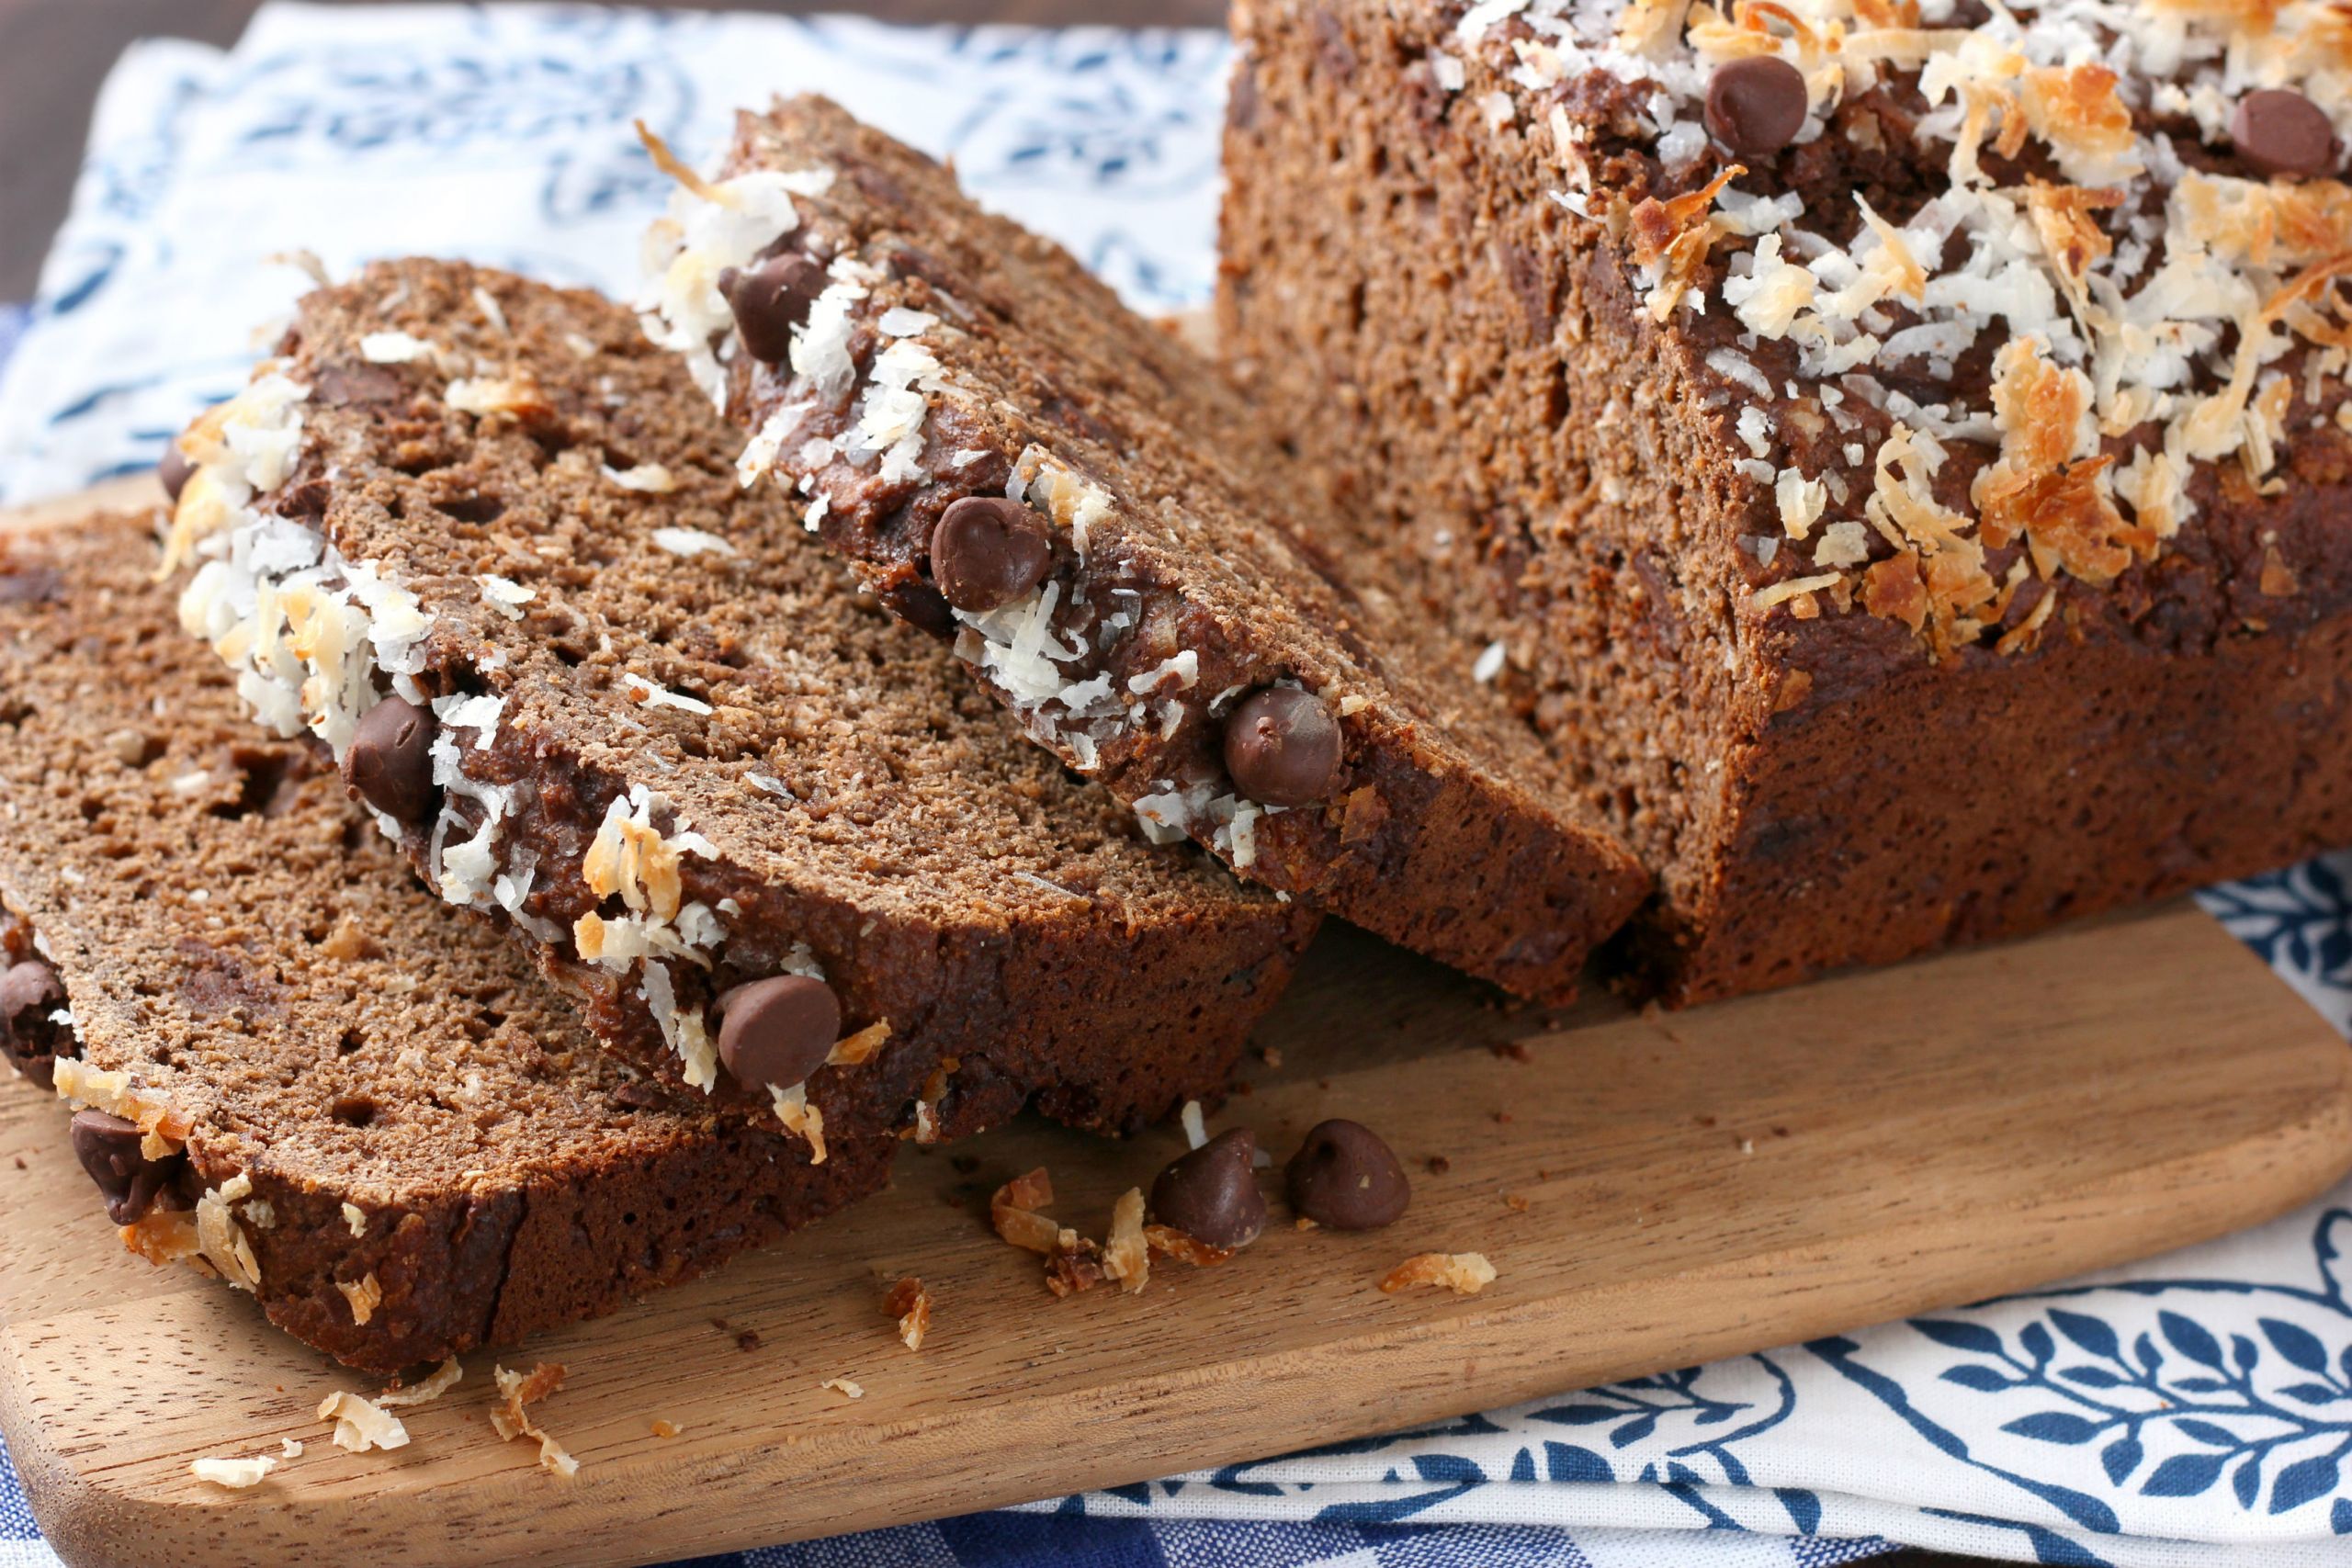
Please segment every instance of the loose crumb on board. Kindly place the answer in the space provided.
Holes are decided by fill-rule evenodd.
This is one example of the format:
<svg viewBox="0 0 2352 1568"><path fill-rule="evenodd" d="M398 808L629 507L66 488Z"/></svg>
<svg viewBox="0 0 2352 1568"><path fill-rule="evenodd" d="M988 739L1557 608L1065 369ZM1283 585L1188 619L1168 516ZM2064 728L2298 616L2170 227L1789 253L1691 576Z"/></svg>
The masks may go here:
<svg viewBox="0 0 2352 1568"><path fill-rule="evenodd" d="M379 1395L375 1403L383 1407L413 1407L433 1402L459 1382L462 1376L462 1370L457 1359L453 1357L447 1359L432 1373L415 1384L390 1389Z"/></svg>
<svg viewBox="0 0 2352 1568"><path fill-rule="evenodd" d="M1444 1254L1432 1252L1417 1255L1397 1265L1377 1282L1383 1293L1393 1293L1416 1285L1442 1286L1463 1295L1477 1294L1495 1280L1497 1273L1492 1264L1480 1253Z"/></svg>
<svg viewBox="0 0 2352 1568"><path fill-rule="evenodd" d="M650 1425L650 1434L659 1438L671 1438L679 1435L681 1428L675 1424L664 1418L654 1418Z"/></svg>
<svg viewBox="0 0 2352 1568"><path fill-rule="evenodd" d="M920 1351L928 1334L933 1310L933 1296L919 1277L908 1276L897 1281L884 1298L884 1313L896 1320L899 1337L910 1351Z"/></svg>
<svg viewBox="0 0 2352 1568"><path fill-rule="evenodd" d="M405 1447L411 1439L401 1421L374 1402L350 1391L339 1390L331 1393L318 1408L317 1418L335 1424L332 1438L335 1447L356 1454Z"/></svg>
<svg viewBox="0 0 2352 1568"><path fill-rule="evenodd" d="M493 1365L493 1377L503 1402L490 1411L491 1423L503 1442L526 1435L539 1443L538 1462L543 1469L568 1479L576 1474L580 1465L552 1437L530 1419L526 1406L550 1397L561 1388L568 1371L562 1363L538 1363L527 1374Z"/></svg>
<svg viewBox="0 0 2352 1568"><path fill-rule="evenodd" d="M1227 1262L1234 1255L1233 1250L1213 1247L1182 1231L1157 1223L1143 1226L1143 1235L1151 1251L1197 1268L1213 1267Z"/></svg>
<svg viewBox="0 0 2352 1568"><path fill-rule="evenodd" d="M262 1455L244 1458L206 1457L191 1461L190 1470L197 1480L233 1490L242 1490L258 1483L278 1466L280 1460L276 1456Z"/></svg>
<svg viewBox="0 0 2352 1568"><path fill-rule="evenodd" d="M834 1377L823 1381L819 1387L833 1391L851 1400L862 1399L865 1392L862 1385L852 1380L842 1377Z"/></svg>

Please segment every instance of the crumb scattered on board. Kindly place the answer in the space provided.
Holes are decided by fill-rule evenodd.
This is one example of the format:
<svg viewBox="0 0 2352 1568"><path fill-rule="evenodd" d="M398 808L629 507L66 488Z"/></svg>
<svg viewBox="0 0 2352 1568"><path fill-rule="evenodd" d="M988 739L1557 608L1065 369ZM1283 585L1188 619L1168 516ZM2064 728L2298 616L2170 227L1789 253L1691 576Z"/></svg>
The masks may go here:
<svg viewBox="0 0 2352 1568"><path fill-rule="evenodd" d="M850 1400L862 1399L865 1392L861 1384L845 1377L833 1377L823 1381L819 1387L839 1393Z"/></svg>
<svg viewBox="0 0 2352 1568"><path fill-rule="evenodd" d="M459 1381L463 1373L458 1360L452 1357L415 1385L388 1389L372 1401L345 1389L332 1392L317 1409L318 1419L334 1422L334 1445L356 1454L378 1449L390 1450L406 1446L411 1438L403 1423L390 1412L395 1407L413 1407L435 1401ZM285 1456L290 1458L300 1451L299 1445Z"/></svg>
<svg viewBox="0 0 2352 1568"><path fill-rule="evenodd" d="M1447 1254L1431 1252L1417 1255L1399 1264L1378 1281L1378 1289L1388 1294L1417 1285L1442 1286L1463 1295L1477 1294L1497 1278L1494 1267L1481 1253Z"/></svg>
<svg viewBox="0 0 2352 1568"><path fill-rule="evenodd" d="M233 1490L242 1490L258 1483L278 1466L280 1460L277 1456L261 1455L243 1458L205 1457L191 1461L190 1470L197 1480Z"/></svg>
<svg viewBox="0 0 2352 1568"><path fill-rule="evenodd" d="M510 1442L518 1437L529 1436L539 1443L539 1465L553 1473L568 1478L576 1474L580 1464L550 1436L529 1418L526 1406L553 1396L561 1387L568 1371L562 1363L538 1363L527 1374L493 1365L493 1377L503 1402L491 1410L490 1420L502 1440Z"/></svg>
<svg viewBox="0 0 2352 1568"><path fill-rule="evenodd" d="M933 1297L919 1277L908 1276L898 1280L885 1296L884 1313L896 1320L899 1337L910 1351L920 1351L928 1333L933 1309Z"/></svg>

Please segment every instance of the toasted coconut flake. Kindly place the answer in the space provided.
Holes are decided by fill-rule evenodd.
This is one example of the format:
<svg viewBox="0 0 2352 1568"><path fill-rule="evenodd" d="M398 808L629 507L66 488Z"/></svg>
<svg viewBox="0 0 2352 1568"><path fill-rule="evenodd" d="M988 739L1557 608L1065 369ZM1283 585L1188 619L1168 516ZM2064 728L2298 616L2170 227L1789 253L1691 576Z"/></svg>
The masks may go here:
<svg viewBox="0 0 2352 1568"><path fill-rule="evenodd" d="M1634 261L1656 276L1647 302L1653 319L1664 322L1693 282L1722 227L1708 214L1716 197L1733 178L1747 172L1743 164L1727 164L1707 186L1663 202L1648 197L1634 208L1630 216Z"/></svg>
<svg viewBox="0 0 2352 1568"><path fill-rule="evenodd" d="M2111 254L2112 243L2095 219L2096 212L2122 205L2123 192L2113 188L2090 188L2056 185L2030 177L2027 188L2027 207L2043 250L2057 273L2063 288L2079 315L2090 308L2086 280L2092 268Z"/></svg>
<svg viewBox="0 0 2352 1568"><path fill-rule="evenodd" d="M230 1285L251 1293L256 1292L261 1281L260 1269L248 1238L233 1216L232 1205L243 1194L230 1190L242 1181L250 1191L250 1182L241 1174L220 1189L205 1190L195 1206L195 1226L198 1249Z"/></svg>
<svg viewBox="0 0 2352 1568"><path fill-rule="evenodd" d="M191 1461L190 1470L195 1479L233 1490L242 1490L258 1483L279 1465L280 1458L264 1455L246 1458L199 1458Z"/></svg>
<svg viewBox="0 0 2352 1568"><path fill-rule="evenodd" d="M493 1378L503 1402L490 1410L490 1420L503 1441L526 1436L537 1440L539 1446L538 1462L543 1469L567 1478L575 1475L580 1466L554 1438L531 1420L525 1407L552 1396L562 1385L568 1371L561 1363L539 1363L527 1374L493 1365Z"/></svg>
<svg viewBox="0 0 2352 1568"><path fill-rule="evenodd" d="M932 1316L933 1298L920 1277L909 1276L899 1280L886 1295L884 1308L886 1314L896 1320L899 1338L910 1351L920 1351L927 1336Z"/></svg>
<svg viewBox="0 0 2352 1568"><path fill-rule="evenodd" d="M1109 1277L1119 1281L1125 1293L1137 1293L1145 1288L1149 1276L1149 1248L1144 1227L1145 1198L1138 1187L1128 1190L1116 1201L1108 1238L1103 1247L1103 1269Z"/></svg>
<svg viewBox="0 0 2352 1568"><path fill-rule="evenodd" d="M335 1280L335 1287L345 1297L350 1308L355 1325L364 1325L370 1321L376 1308L382 1301L382 1289L374 1271L369 1271L358 1282Z"/></svg>
<svg viewBox="0 0 2352 1568"><path fill-rule="evenodd" d="M354 1453L364 1453L375 1449L392 1450L407 1446L411 1437L401 1421L376 1404L355 1393L340 1390L329 1394L317 1410L318 1419L335 1423L332 1440L336 1447Z"/></svg>
<svg viewBox="0 0 2352 1568"><path fill-rule="evenodd" d="M443 402L451 410L481 415L503 413L527 420L551 418L555 410L531 378L520 375L503 378L462 378L451 381L445 390Z"/></svg>
<svg viewBox="0 0 2352 1568"><path fill-rule="evenodd" d="M152 1209L136 1223L119 1227L117 1235L126 1248L157 1266L200 1258L195 1217L191 1211Z"/></svg>
<svg viewBox="0 0 2352 1568"><path fill-rule="evenodd" d="M383 1407L413 1407L435 1401L461 1380L462 1370L458 1359L452 1357L444 1360L435 1371L415 1384L386 1391L378 1396L376 1403Z"/></svg>
<svg viewBox="0 0 2352 1568"><path fill-rule="evenodd" d="M350 1202L346 1201L341 1205L341 1213L352 1236L356 1238L365 1236L368 1227L368 1220L365 1213Z"/></svg>
<svg viewBox="0 0 2352 1568"><path fill-rule="evenodd" d="M1392 1293L1418 1285L1442 1286L1463 1295L1477 1294L1497 1278L1495 1268L1481 1253L1445 1254L1433 1252L1417 1255L1397 1265L1377 1282L1383 1293Z"/></svg>
<svg viewBox="0 0 2352 1568"><path fill-rule="evenodd" d="M853 1066L861 1065L871 1058L889 1037L891 1032L888 1021L879 1020L837 1042L827 1056L827 1066Z"/></svg>
<svg viewBox="0 0 2352 1568"><path fill-rule="evenodd" d="M705 179L675 155L664 140L648 127L642 118L632 119L632 125L655 166L686 189L705 200L722 206L734 205L730 193Z"/></svg>
<svg viewBox="0 0 2352 1568"><path fill-rule="evenodd" d="M1161 1224L1150 1224L1143 1227L1143 1238L1152 1251L1194 1267L1214 1267L1227 1262L1235 1255L1233 1250L1213 1247L1184 1232Z"/></svg>
<svg viewBox="0 0 2352 1568"><path fill-rule="evenodd" d="M2051 146L2062 168L2072 180L2098 183L2123 180L2143 171L2136 155L2131 116L2118 91L2119 75L2106 65L2086 63L2064 67L2035 67L2024 71L2017 96L2026 126Z"/></svg>
<svg viewBox="0 0 2352 1568"><path fill-rule="evenodd" d="M1003 1240L1023 1249L1051 1257L1060 1245L1061 1228L1040 1212L1055 1201L1046 1168L1040 1167L1004 1184L990 1197L990 1223Z"/></svg>
<svg viewBox="0 0 2352 1568"><path fill-rule="evenodd" d="M773 1110L786 1131L804 1139L810 1146L810 1165L820 1166L826 1163L829 1154L824 1134L825 1121L821 1109L808 1100L806 1083L786 1087L770 1085Z"/></svg>
<svg viewBox="0 0 2352 1568"><path fill-rule="evenodd" d="M638 464L625 470L616 470L608 466L602 467L602 473L607 480L621 489L640 493L665 494L674 491L678 487L675 479L668 468L659 463Z"/></svg>
<svg viewBox="0 0 2352 1568"><path fill-rule="evenodd" d="M863 1398L865 1391L859 1383L847 1378L838 1376L823 1380L819 1387L838 1393L852 1401Z"/></svg>
<svg viewBox="0 0 2352 1568"><path fill-rule="evenodd" d="M1751 601L1753 607L1760 614L1785 601L1794 600L1836 584L1841 580L1835 571L1773 582L1755 591Z"/></svg>

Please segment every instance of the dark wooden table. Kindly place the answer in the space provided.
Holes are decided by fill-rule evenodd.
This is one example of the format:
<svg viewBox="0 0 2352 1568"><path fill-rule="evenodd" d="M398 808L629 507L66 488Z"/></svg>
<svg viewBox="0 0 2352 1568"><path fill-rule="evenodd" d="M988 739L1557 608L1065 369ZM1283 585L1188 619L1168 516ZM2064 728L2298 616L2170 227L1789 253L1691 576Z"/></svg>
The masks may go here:
<svg viewBox="0 0 2352 1568"><path fill-rule="evenodd" d="M66 210L94 98L106 73L125 45L141 36L170 36L225 46L234 41L261 0L0 0L0 301L29 299L51 236ZM889 20L914 22L1125 22L1140 25L1222 26L1225 0L843 0L814 5L781 0L704 0L699 8L776 11L858 10ZM1969 1568L1965 1559L1908 1551L1878 1561L1894 1568Z"/></svg>

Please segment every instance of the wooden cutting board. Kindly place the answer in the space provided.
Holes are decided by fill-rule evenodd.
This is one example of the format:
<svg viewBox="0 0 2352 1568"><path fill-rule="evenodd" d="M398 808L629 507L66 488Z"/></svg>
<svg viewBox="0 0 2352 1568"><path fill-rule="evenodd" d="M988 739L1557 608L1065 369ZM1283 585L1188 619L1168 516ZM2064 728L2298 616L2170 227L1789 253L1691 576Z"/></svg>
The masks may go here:
<svg viewBox="0 0 2352 1568"><path fill-rule="evenodd" d="M985 1221L989 1190L1035 1164L1051 1168L1062 1223L1102 1235L1113 1201L1182 1147L1172 1129L1117 1145L1026 1122L946 1151L909 1147L890 1191L763 1255L503 1357L476 1354L451 1395L407 1415L409 1448L356 1457L334 1449L312 1412L331 1388L375 1389L266 1326L248 1300L182 1269L153 1269L119 1249L67 1146L59 1104L20 1082L0 1089L0 1427L51 1541L77 1564L634 1564L940 1516L1251 1458L1788 1342L2047 1281L2257 1223L2322 1192L2352 1165L2352 1050L2217 924L2184 902L2040 938L1679 1014L1634 1015L1604 997L1552 1019L1337 926L1258 1038L1268 1056L1213 1126L1249 1125L1282 1157L1317 1119L1344 1113L1381 1130L1408 1160L1416 1197L1397 1226L1367 1235L1296 1232L1283 1214L1256 1247L1210 1271L1161 1262L1144 1293L1051 1297L1036 1259L998 1241ZM582 1464L569 1483L537 1470L530 1444L500 1445L486 1424L492 1362L562 1361L571 1380L537 1414ZM1421 1250L1483 1252L1498 1278L1477 1297L1375 1289L1390 1266ZM309 1446L260 1486L232 1494L191 1479L192 1458L275 1452L282 1437ZM937 1298L931 1341L909 1353L879 1306L888 1284L913 1272Z"/></svg>

